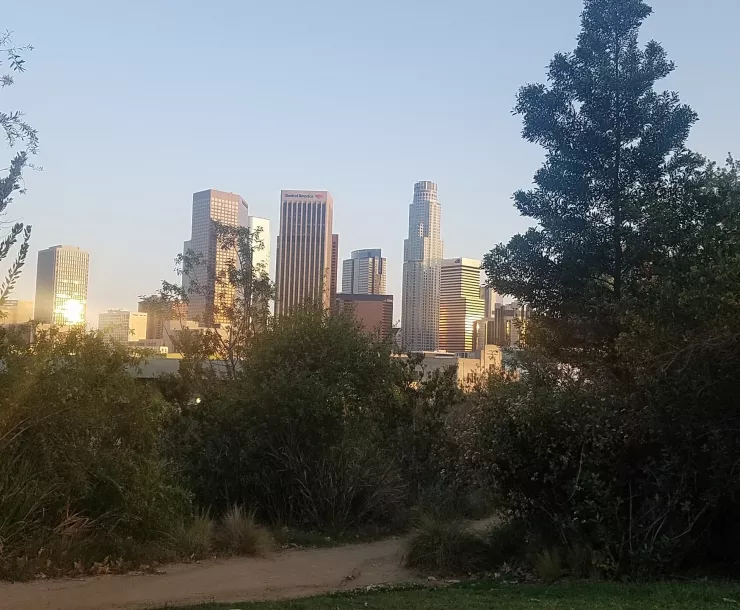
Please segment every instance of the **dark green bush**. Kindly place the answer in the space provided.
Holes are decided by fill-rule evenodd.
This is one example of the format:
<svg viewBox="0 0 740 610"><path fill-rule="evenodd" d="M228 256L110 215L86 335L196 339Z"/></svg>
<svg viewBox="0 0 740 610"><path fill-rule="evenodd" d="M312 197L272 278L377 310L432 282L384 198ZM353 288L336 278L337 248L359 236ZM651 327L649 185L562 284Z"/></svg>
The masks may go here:
<svg viewBox="0 0 740 610"><path fill-rule="evenodd" d="M442 575L457 575L472 574L491 567L490 548L483 536L479 533L472 530L460 521L450 521L423 514L419 519L414 530L405 543L404 560L405 566L425 572Z"/></svg>
<svg viewBox="0 0 740 610"><path fill-rule="evenodd" d="M461 499L473 498L468 477L458 476L459 455L455 409L460 405L461 394L451 371L441 372L420 383L417 358L394 357L389 346L363 333L352 318L308 309L281 320L255 338L247 351L236 381L225 385L223 392L195 407L185 407L169 429L166 445L199 506L221 513L235 502L255 508L260 518L275 524L314 531L338 531L376 528L396 529L406 521L410 507L421 502L436 506L447 514L457 514Z"/></svg>
<svg viewBox="0 0 740 610"><path fill-rule="evenodd" d="M18 557L33 556L39 549L69 551L82 547L98 549L103 554L89 559L101 561L107 554L123 553L137 544L163 544L188 509L187 495L168 472L167 464L160 458L158 445L168 406L130 376L128 368L137 364L123 352L80 330L68 334L42 333L31 349L6 342L1 346L4 366L0 374L0 463L4 464L0 479L0 570L11 570ZM67 551L69 562L79 558Z"/></svg>
<svg viewBox="0 0 740 610"><path fill-rule="evenodd" d="M532 377L503 389L498 386L485 400L487 408L480 427L478 447L475 454L508 514L525 519L545 548L575 549L582 546L593 550L598 569L608 574L671 572L721 563L730 568L738 559L736 542L738 534L737 507L738 480L733 474L740 452L735 435L728 431L740 425L733 402L714 393L735 392L729 376L721 381L714 375L725 366L718 363L713 374L708 367L702 372L716 381L701 397L687 382L690 376L683 372L683 378L656 378L634 386L559 378L557 385L543 385Z"/></svg>

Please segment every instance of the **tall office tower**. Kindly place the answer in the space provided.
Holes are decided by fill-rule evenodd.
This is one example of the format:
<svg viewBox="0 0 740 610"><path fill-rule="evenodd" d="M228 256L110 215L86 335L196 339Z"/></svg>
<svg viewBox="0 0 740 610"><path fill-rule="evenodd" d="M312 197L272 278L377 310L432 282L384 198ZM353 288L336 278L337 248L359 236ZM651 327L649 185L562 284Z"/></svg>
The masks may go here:
<svg viewBox="0 0 740 610"><path fill-rule="evenodd" d="M228 307L233 303L235 289L223 280L231 262L237 264L237 258L234 250L223 249L218 242L216 231L216 223L234 227L239 226L248 227L248 207L246 201L238 194L210 189L193 194L192 222L191 239L185 243L194 254L202 257L201 264L195 265L190 278L183 280L183 288L190 289L189 302L189 316L207 326L226 322L227 318L223 314L223 308ZM193 285L199 287L195 291Z"/></svg>
<svg viewBox="0 0 740 610"><path fill-rule="evenodd" d="M255 270L260 271L264 271L268 276L270 275L271 253L271 240L270 223L269 219L262 218L254 216L248 216L248 225L251 233L254 237L253 242L254 251L253 252L252 264Z"/></svg>
<svg viewBox="0 0 740 610"><path fill-rule="evenodd" d="M73 325L84 325L86 320L89 268L89 254L78 247L58 245L39 251L38 256L34 320L38 322L60 326Z"/></svg>
<svg viewBox="0 0 740 610"><path fill-rule="evenodd" d="M277 241L276 288L276 315L283 315L303 304L320 304L327 309L331 307L331 290L333 199L328 191L306 191L282 190L281 196L280 229Z"/></svg>
<svg viewBox="0 0 740 610"><path fill-rule="evenodd" d="M342 294L371 294L382 295L386 293L386 259L382 257L380 249L366 249L353 251L350 259L343 260L342 281Z"/></svg>
<svg viewBox="0 0 740 610"><path fill-rule="evenodd" d="M414 184L414 198L409 207L409 226L408 237L404 243L401 344L403 348L412 351L436 351L439 347L440 268L443 255L443 243L441 239L441 207L437 197L437 184L427 181Z"/></svg>
<svg viewBox="0 0 740 610"><path fill-rule="evenodd" d="M484 301L481 297L480 281L481 269L481 261L465 258L444 259L441 268L440 311L439 323L440 349L451 352L469 352L475 349L474 337L475 323L484 317Z"/></svg>
<svg viewBox="0 0 740 610"><path fill-rule="evenodd" d="M34 309L34 305L33 301L17 300L6 299L0 306L0 326L8 326L18 324L25 324L33 319Z"/></svg>
<svg viewBox="0 0 740 610"><path fill-rule="evenodd" d="M480 290L480 295L484 302L484 318L491 318L495 316L496 308L496 304L502 304L502 297L492 288L485 284L482 284Z"/></svg>
<svg viewBox="0 0 740 610"><path fill-rule="evenodd" d="M339 245L339 234L332 234L331 268L330 275L330 303L333 304L337 293L338 279L338 267Z"/></svg>
<svg viewBox="0 0 740 610"><path fill-rule="evenodd" d="M104 336L112 341L119 343L133 342L147 338L147 313L135 312L118 309L99 314L99 319L98 328Z"/></svg>

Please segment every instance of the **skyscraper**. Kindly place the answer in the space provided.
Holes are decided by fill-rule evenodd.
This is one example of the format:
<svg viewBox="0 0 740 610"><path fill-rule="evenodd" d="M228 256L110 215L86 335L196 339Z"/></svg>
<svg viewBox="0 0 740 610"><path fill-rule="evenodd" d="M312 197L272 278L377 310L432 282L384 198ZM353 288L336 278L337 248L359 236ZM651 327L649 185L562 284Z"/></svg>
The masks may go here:
<svg viewBox="0 0 740 610"><path fill-rule="evenodd" d="M440 349L451 352L469 352L475 350L474 335L475 323L484 316L484 301L481 297L480 278L481 261L465 258L445 259L441 267L440 309L439 326Z"/></svg>
<svg viewBox="0 0 740 610"><path fill-rule="evenodd" d="M222 248L218 242L216 230L216 223L234 227L248 227L248 207L246 201L238 194L210 189L193 194L192 221L191 239L185 243L194 254L203 257L191 272L191 277L183 280L183 287L190 289L189 302L189 316L208 326L227 321L222 312L223 308L232 305L234 297L234 288L224 281L230 263L237 263L236 251Z"/></svg>
<svg viewBox="0 0 740 610"><path fill-rule="evenodd" d="M253 268L258 271L263 271L270 276L271 253L271 238L270 223L269 219L262 218L254 216L249 216L248 223L249 228L254 238L254 249L252 261Z"/></svg>
<svg viewBox="0 0 740 610"><path fill-rule="evenodd" d="M131 312L127 310L109 310L105 313L100 313L98 327L102 334L112 341L119 343L133 342L147 338L147 313L137 312Z"/></svg>
<svg viewBox="0 0 740 610"><path fill-rule="evenodd" d="M69 325L84 325L86 320L89 268L89 254L78 247L58 245L39 251L38 256L34 318L37 322L62 326Z"/></svg>
<svg viewBox="0 0 740 610"><path fill-rule="evenodd" d="M486 283L481 286L481 297L484 302L484 318L495 317L496 305L503 303L502 298L495 289L491 288Z"/></svg>
<svg viewBox="0 0 740 610"><path fill-rule="evenodd" d="M380 249L366 249L353 251L350 259L343 260L342 281L342 294L372 294L381 295L386 293L386 259L382 257Z"/></svg>
<svg viewBox="0 0 740 610"><path fill-rule="evenodd" d="M427 181L415 183L413 201L409 207L409 230L404 245L401 345L409 351L433 351L439 348L440 268L443 255L443 243L441 239L441 207L437 197L437 184Z"/></svg>
<svg viewBox="0 0 740 610"><path fill-rule="evenodd" d="M284 315L304 303L319 304L328 309L331 305L333 199L328 191L306 191L282 190L281 195L280 230L277 241L276 288L276 315Z"/></svg>

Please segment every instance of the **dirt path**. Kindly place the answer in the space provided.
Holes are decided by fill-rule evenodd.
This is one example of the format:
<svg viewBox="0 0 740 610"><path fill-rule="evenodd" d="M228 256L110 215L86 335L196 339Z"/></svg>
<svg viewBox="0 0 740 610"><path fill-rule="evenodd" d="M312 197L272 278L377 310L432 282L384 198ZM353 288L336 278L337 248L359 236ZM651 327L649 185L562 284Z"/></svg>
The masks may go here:
<svg viewBox="0 0 740 610"><path fill-rule="evenodd" d="M296 597L341 589L412 581L415 577L401 567L400 540L386 540L376 543L352 545L328 549L294 550L278 553L267 559L239 558L206 561L199 564L179 564L166 567L163 574L122 575L40 581L26 583L0 584L0 610L56 610L129 609L154 608L169 605L183 605L214 601L228 602Z"/></svg>

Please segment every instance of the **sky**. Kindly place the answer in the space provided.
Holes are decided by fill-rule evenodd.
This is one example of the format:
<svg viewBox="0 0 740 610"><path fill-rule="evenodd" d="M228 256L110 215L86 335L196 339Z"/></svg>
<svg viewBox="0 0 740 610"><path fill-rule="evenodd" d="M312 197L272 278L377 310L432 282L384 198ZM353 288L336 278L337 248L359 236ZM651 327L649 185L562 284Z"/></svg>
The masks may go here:
<svg viewBox="0 0 740 610"><path fill-rule="evenodd" d="M136 309L138 296L155 292L163 279L175 280L173 260L190 234L192 193L209 188L237 192L247 200L251 215L268 217L273 223L273 258L281 189L328 189L334 197L334 230L340 234L340 261L356 249L380 247L388 261L388 292L394 295L397 320L400 316L403 247L414 183L425 179L438 183L445 256L477 258L532 224L512 207L512 192L530 186L543 157L542 149L521 139L521 118L512 114L517 88L528 82L544 82L546 67L555 52L574 49L582 0L309 0L129 0L120 3L95 0L24 0L3 6L0 30L13 30L15 44L33 44L26 71L0 98L1 110L21 109L40 135L40 152L33 161L44 169L26 174L27 191L9 207L9 218L33 224L32 255L13 297L33 300L37 251L55 244L77 245L90 252L89 321L95 326L98 314L110 308ZM688 146L718 161L740 148L739 0L651 0L655 12L644 25L641 37L661 41L678 69L658 86L676 90L700 115Z"/></svg>

